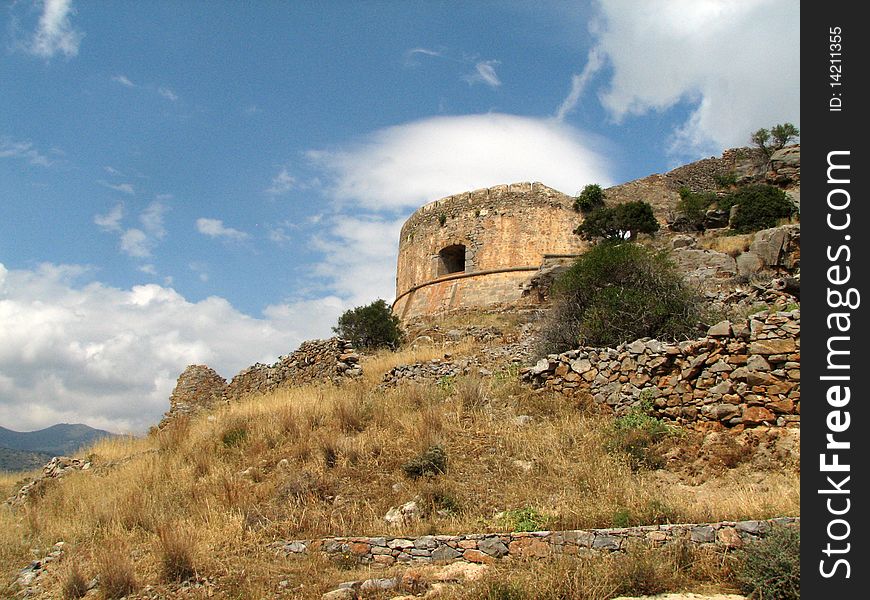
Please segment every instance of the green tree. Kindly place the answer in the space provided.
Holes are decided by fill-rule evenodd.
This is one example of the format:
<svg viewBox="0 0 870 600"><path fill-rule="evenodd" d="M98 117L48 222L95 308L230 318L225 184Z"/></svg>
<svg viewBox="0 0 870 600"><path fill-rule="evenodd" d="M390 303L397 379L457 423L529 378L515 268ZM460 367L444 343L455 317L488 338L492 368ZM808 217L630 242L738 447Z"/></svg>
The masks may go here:
<svg viewBox="0 0 870 600"><path fill-rule="evenodd" d="M343 338L350 340L357 349L376 349L385 347L395 349L401 341L402 335L399 319L392 312L390 308L382 298L365 306L360 306L346 311L340 316L337 326L332 328L334 332Z"/></svg>
<svg viewBox="0 0 870 600"><path fill-rule="evenodd" d="M679 190L680 198L676 206L677 211L686 218L692 229L703 230L704 223L707 209L716 202L716 194L711 192L692 192L688 188L684 187Z"/></svg>
<svg viewBox="0 0 870 600"><path fill-rule="evenodd" d="M682 275L667 253L655 251L631 242L603 241L580 257L555 283L553 288L554 304L542 328L539 349L543 354L566 351L579 345L610 346L648 336L660 339L679 339L697 333L699 323L702 319L702 300L697 291L685 284Z"/></svg>
<svg viewBox="0 0 870 600"><path fill-rule="evenodd" d="M798 138L800 134L799 129L790 123L774 125L770 130L762 128L751 134L751 141L761 150L765 157L769 159L774 152L782 148L792 140Z"/></svg>
<svg viewBox="0 0 870 600"><path fill-rule="evenodd" d="M613 207L599 206L586 215L583 222L573 232L588 240L603 238L607 240L635 239L639 233L653 233L659 230L659 225L649 204L642 201L634 201L617 205Z"/></svg>
<svg viewBox="0 0 870 600"><path fill-rule="evenodd" d="M595 209L604 206L604 192L600 185L596 184L587 184L575 199L574 205L574 209L585 214L592 212Z"/></svg>

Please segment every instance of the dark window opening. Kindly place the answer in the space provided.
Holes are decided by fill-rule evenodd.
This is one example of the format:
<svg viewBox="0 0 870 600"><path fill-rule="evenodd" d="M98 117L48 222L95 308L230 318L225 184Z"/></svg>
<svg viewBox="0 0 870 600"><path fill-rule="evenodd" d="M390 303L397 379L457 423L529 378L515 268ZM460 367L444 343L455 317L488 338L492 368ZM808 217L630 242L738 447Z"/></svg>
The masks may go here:
<svg viewBox="0 0 870 600"><path fill-rule="evenodd" d="M436 276L441 276L453 273L465 272L465 257L466 249L464 245L452 245L444 248L439 252L438 271Z"/></svg>

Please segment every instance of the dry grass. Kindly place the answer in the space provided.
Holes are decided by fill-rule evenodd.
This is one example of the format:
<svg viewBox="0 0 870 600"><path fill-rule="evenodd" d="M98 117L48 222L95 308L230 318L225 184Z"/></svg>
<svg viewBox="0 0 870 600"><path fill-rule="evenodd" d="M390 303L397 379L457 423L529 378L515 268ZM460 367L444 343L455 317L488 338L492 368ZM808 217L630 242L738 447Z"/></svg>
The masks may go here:
<svg viewBox="0 0 870 600"><path fill-rule="evenodd" d="M600 557L576 557L542 561L538 560L524 568L517 568L517 564L499 566L477 581L437 596L446 600L559 600L567 598L574 600L608 600L617 596L646 596L675 590L703 592L710 589L735 591L730 562L713 552L677 545L654 551L644 546L634 547L624 554L616 553Z"/></svg>
<svg viewBox="0 0 870 600"><path fill-rule="evenodd" d="M217 582L218 597L273 597L318 598L330 585L353 577L315 557L289 562L269 551L267 543L279 539L348 535L406 535L504 530L504 511L527 509L545 518L549 529L608 527L625 520L642 523L754 518L799 514L799 476L795 473L766 473L763 478L748 478L741 465L692 488L668 472L633 471L625 458L605 452L609 420L589 413L585 404L556 395L533 392L511 380L456 380L452 390L436 385L409 385L381 392L374 384L391 366L443 353L442 347L366 357L366 379L340 388L326 385L289 388L220 409L211 419L199 418L147 438L100 442L90 452L96 468L68 475L20 508L0 507L0 560L8 580L33 558L29 551L65 540L69 560L81 565L83 574L106 576L104 592L148 585L165 586L195 574ZM404 475L402 466L433 444L447 450L447 473L411 478ZM423 521L390 531L382 518L388 509L420 496L426 509ZM557 566L540 571L541 585L552 586L566 567ZM532 422L521 427L514 420L517 415L532 415ZM62 594L62 577L56 577L55 597ZM1 482L8 488L14 483L8 477Z"/></svg>
<svg viewBox="0 0 870 600"><path fill-rule="evenodd" d="M755 234L751 233L748 234L720 235L709 237L704 237L699 240L701 248L704 248L727 254L734 257L749 250L750 246Z"/></svg>

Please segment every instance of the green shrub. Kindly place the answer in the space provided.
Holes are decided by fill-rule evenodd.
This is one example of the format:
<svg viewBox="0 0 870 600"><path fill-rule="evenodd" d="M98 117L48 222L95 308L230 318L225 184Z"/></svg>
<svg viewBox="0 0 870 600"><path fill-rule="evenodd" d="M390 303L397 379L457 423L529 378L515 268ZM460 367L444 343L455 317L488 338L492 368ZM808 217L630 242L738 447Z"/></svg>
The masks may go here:
<svg viewBox="0 0 870 600"><path fill-rule="evenodd" d="M729 210L734 204L738 206L735 217L731 220L730 227L738 233L747 233L777 226L780 219L788 218L796 213L796 208L786 194L779 188L764 184L757 184L743 187L719 201L719 206L724 210Z"/></svg>
<svg viewBox="0 0 870 600"><path fill-rule="evenodd" d="M339 319L337 327L333 327L333 331L341 337L350 340L358 349L396 348L401 341L402 335L398 317L394 315L383 299L379 299L371 304L354 308L343 313Z"/></svg>
<svg viewBox="0 0 870 600"><path fill-rule="evenodd" d="M542 514L533 508L527 507L523 508L504 512L504 520L512 532L527 532L544 530L547 526L551 519L547 516Z"/></svg>
<svg viewBox="0 0 870 600"><path fill-rule="evenodd" d="M723 188L728 188L737 184L737 176L734 171L730 171L726 173L720 173L714 174L713 178L718 187Z"/></svg>
<svg viewBox="0 0 870 600"><path fill-rule="evenodd" d="M684 187L679 190L680 198L676 206L677 211L685 217L690 225L695 229L702 230L707 209L716 202L716 195L713 193L700 193L692 192L687 188Z"/></svg>
<svg viewBox="0 0 870 600"><path fill-rule="evenodd" d="M760 600L790 600L800 598L800 529L793 526L775 526L765 538L752 544L739 554L740 561L737 571L737 576L745 592Z"/></svg>
<svg viewBox="0 0 870 600"><path fill-rule="evenodd" d="M574 209L585 214L590 212L599 207L604 206L604 192L600 185L596 184L590 184L585 186L575 199L574 204Z"/></svg>
<svg viewBox="0 0 870 600"><path fill-rule="evenodd" d="M634 407L625 415L615 419L609 431L609 439L605 446L609 452L622 454L626 456L632 469L639 470L643 468L656 469L665 467L665 458L657 451L656 446L667 437L674 434L674 429L660 419L649 414L651 407L648 403L640 406Z"/></svg>
<svg viewBox="0 0 870 600"><path fill-rule="evenodd" d="M224 432L222 436L222 442L224 446L229 448L239 446L243 444L246 441L248 432L246 425L233 425Z"/></svg>
<svg viewBox="0 0 870 600"><path fill-rule="evenodd" d="M402 467L404 474L411 479L416 479L426 476L433 476L446 472L448 459L446 452L442 446L436 444L428 447L420 454L404 464Z"/></svg>
<svg viewBox="0 0 870 600"><path fill-rule="evenodd" d="M666 253L654 251L633 243L604 242L596 245L582 256L556 280L553 287L554 303L539 337L539 352L543 354L563 352L581 345L613 346L647 336L662 339L677 339L691 336L698 332L698 324L702 317L701 298L698 292L685 284L681 274Z"/></svg>

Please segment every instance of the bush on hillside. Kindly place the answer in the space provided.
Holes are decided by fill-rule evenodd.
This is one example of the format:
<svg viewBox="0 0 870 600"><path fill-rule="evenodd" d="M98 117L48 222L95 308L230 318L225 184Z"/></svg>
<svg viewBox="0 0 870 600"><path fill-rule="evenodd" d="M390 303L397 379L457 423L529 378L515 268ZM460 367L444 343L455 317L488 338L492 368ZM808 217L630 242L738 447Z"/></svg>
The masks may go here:
<svg viewBox="0 0 870 600"><path fill-rule="evenodd" d="M756 184L743 187L719 201L719 207L724 210L729 210L732 206L737 205L736 215L730 222L730 228L739 233L747 233L776 226L781 219L791 218L796 212L796 207L782 190L774 186L763 184Z"/></svg>
<svg viewBox="0 0 870 600"><path fill-rule="evenodd" d="M715 193L693 192L684 187L679 190L680 198L676 206L677 211L684 217L691 229L698 230L703 230L707 210L716 203L716 197Z"/></svg>
<svg viewBox="0 0 870 600"><path fill-rule="evenodd" d="M543 354L563 352L581 345L610 346L644 337L663 339L678 339L688 337L698 332L702 304L699 293L685 284L679 271L666 253L652 250L632 242L602 242L583 254L553 285L554 304L542 330L539 347Z"/></svg>
<svg viewBox="0 0 870 600"><path fill-rule="evenodd" d="M600 185L596 184L590 184L585 186L575 199L574 205L574 209L585 214L589 213L595 209L604 206L604 192Z"/></svg>
<svg viewBox="0 0 870 600"><path fill-rule="evenodd" d="M660 228L649 203L641 201L633 201L610 207L602 205L589 212L582 223L573 232L588 240L600 238L607 240L635 239L639 233L654 233Z"/></svg>
<svg viewBox="0 0 870 600"><path fill-rule="evenodd" d="M800 598L800 529L792 526L779 526L773 528L765 538L752 544L740 554L740 564L736 574L745 592L751 594L752 598L764 599L791 600Z"/></svg>
<svg viewBox="0 0 870 600"><path fill-rule="evenodd" d="M332 329L336 334L352 342L356 348L372 350L382 348L396 349L400 342L402 337L399 319L392 312L382 298L365 306L361 306L344 312L339 319L338 325Z"/></svg>

